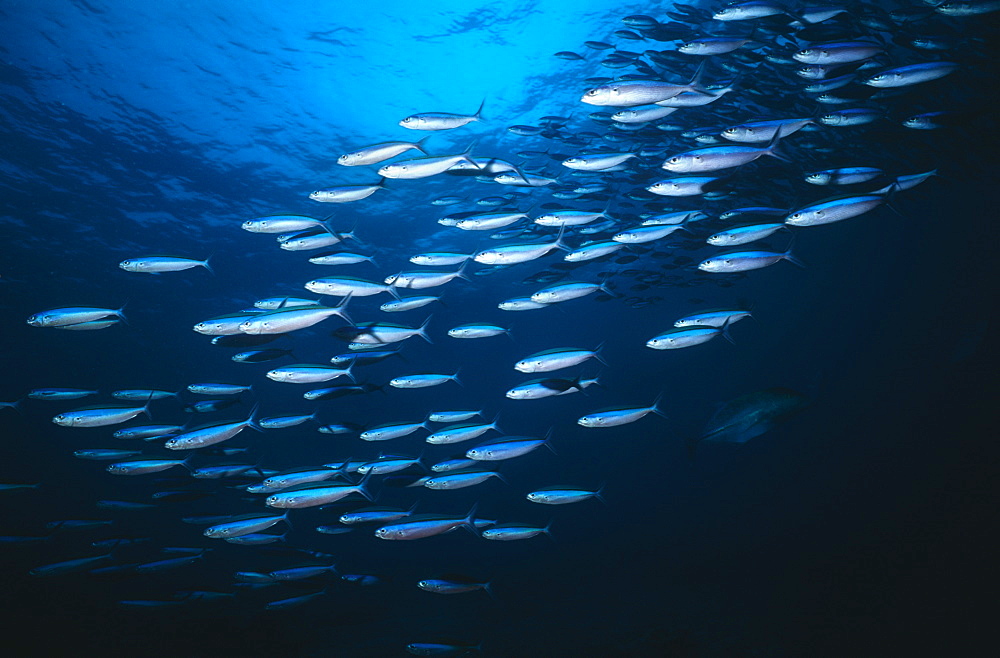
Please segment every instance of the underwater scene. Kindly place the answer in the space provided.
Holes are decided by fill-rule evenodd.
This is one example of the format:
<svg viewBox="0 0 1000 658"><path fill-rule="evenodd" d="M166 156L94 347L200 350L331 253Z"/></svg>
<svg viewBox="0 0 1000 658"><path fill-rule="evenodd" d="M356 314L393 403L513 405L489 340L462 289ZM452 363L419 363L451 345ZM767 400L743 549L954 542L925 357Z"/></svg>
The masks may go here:
<svg viewBox="0 0 1000 658"><path fill-rule="evenodd" d="M682 3L545 0L347 3L315 0L132 3L116 0L6 0L0 4L0 231L0 319L4 340L0 396L4 656L669 656L674 657L979 656L992 620L986 600L996 496L995 363L997 121L999 4L996 0Z"/></svg>

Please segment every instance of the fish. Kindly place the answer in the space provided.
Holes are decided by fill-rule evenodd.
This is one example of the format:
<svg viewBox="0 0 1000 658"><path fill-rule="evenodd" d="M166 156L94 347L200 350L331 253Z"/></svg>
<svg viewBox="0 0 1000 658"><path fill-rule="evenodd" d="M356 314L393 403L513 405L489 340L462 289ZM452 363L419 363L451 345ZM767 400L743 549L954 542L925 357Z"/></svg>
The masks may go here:
<svg viewBox="0 0 1000 658"><path fill-rule="evenodd" d="M470 160L472 150L476 145L475 141L464 151L457 154L441 156L428 156L398 161L382 166L377 173L384 178L409 180L422 179L444 173L459 163L466 162L471 163L473 167L477 167L476 163Z"/></svg>
<svg viewBox="0 0 1000 658"><path fill-rule="evenodd" d="M52 422L58 425L66 427L99 427L124 423L141 414L149 415L149 399L143 406L128 405L124 406L97 406L85 407L58 414L52 418Z"/></svg>
<svg viewBox="0 0 1000 658"><path fill-rule="evenodd" d="M414 142L406 142L402 141L384 142L364 147L344 154L338 157L337 163L342 166L357 166L377 164L411 150L417 150L426 155L424 148L427 138Z"/></svg>
<svg viewBox="0 0 1000 658"><path fill-rule="evenodd" d="M603 486L595 491L580 488L555 486L540 489L530 492L526 496L527 500L540 504L555 505L570 504L594 498L605 502L602 495L603 491Z"/></svg>
<svg viewBox="0 0 1000 658"><path fill-rule="evenodd" d="M182 271L199 267L203 267L209 271L214 273L209 263L210 259L200 260L171 256L147 256L127 259L118 264L121 269L131 272L157 274L161 273Z"/></svg>
<svg viewBox="0 0 1000 658"><path fill-rule="evenodd" d="M438 131L455 129L476 121L483 121L482 114L485 103L485 98L481 103L475 114L471 115L463 115L435 112L414 114L403 119L398 123L402 127L413 130Z"/></svg>
<svg viewBox="0 0 1000 658"><path fill-rule="evenodd" d="M806 396L792 389L775 387L742 395L721 405L709 421L703 434L695 442L706 442L744 443L769 431L801 411L808 403Z"/></svg>
<svg viewBox="0 0 1000 658"><path fill-rule="evenodd" d="M515 458L529 453L543 446L551 448L548 435L544 440L532 437L509 436L501 439L490 441L470 449L464 454L468 459L476 461L500 461Z"/></svg>
<svg viewBox="0 0 1000 658"><path fill-rule="evenodd" d="M247 428L264 431L256 422L257 405L255 406L248 417L244 420L210 424L174 435L165 442L164 447L169 450L185 450L200 449L230 440Z"/></svg>
<svg viewBox="0 0 1000 658"><path fill-rule="evenodd" d="M719 273L726 273L741 272L770 266L782 260L786 260L800 267L804 267L803 263L793 256L790 251L783 252L759 251L746 251L730 252L704 260L698 265L698 269L708 272Z"/></svg>
<svg viewBox="0 0 1000 658"><path fill-rule="evenodd" d="M212 539L230 539L260 532L269 528L283 521L287 523L288 519L288 511L280 515L260 513L234 517L228 521L210 526L203 531L203 535Z"/></svg>
<svg viewBox="0 0 1000 658"><path fill-rule="evenodd" d="M475 504L466 516L460 517L429 514L412 516L401 522L382 526L375 531L375 536L381 539L393 541L407 541L421 539L446 533L459 527L465 527L475 533L474 521L477 507Z"/></svg>
<svg viewBox="0 0 1000 658"><path fill-rule="evenodd" d="M634 422L644 417L650 413L666 418L665 414L658 406L662 398L662 392L649 407L628 407L614 408L592 413L579 418L577 423L583 427L594 428L614 427Z"/></svg>
<svg viewBox="0 0 1000 658"><path fill-rule="evenodd" d="M310 193L309 198L314 201L325 203L347 203L366 199L378 191L386 188L385 183L386 178L393 178L393 176L385 176L380 168L379 172L382 177L378 183L372 184L346 185L323 188ZM336 240L328 244L335 244L341 242L343 237L330 233ZM320 248L316 246L311 248Z"/></svg>
<svg viewBox="0 0 1000 658"><path fill-rule="evenodd" d="M441 385L451 381L461 385L457 371L454 375L438 374L418 374L396 377L389 381L389 385L395 388L408 389L422 388Z"/></svg>
<svg viewBox="0 0 1000 658"><path fill-rule="evenodd" d="M419 581L417 585L421 590L441 594L454 594L465 593L482 590L493 596L489 582L477 582L471 579L452 576L448 579L427 579Z"/></svg>
<svg viewBox="0 0 1000 658"><path fill-rule="evenodd" d="M474 486L482 483L494 477L504 480L498 472L491 471L467 470L435 475L424 481L423 486L429 489L436 490L450 490Z"/></svg>
<svg viewBox="0 0 1000 658"><path fill-rule="evenodd" d="M367 476L357 484L337 484L311 483L290 488L267 496L265 502L266 506L284 509L299 509L330 504L348 496L352 494L359 494L371 502L372 498L367 488Z"/></svg>
<svg viewBox="0 0 1000 658"><path fill-rule="evenodd" d="M543 534L551 538L551 522L543 527L539 527L526 524L512 523L500 524L491 528L483 530L480 535L482 538L497 541L512 541L529 539Z"/></svg>
<svg viewBox="0 0 1000 658"><path fill-rule="evenodd" d="M573 348L558 348L542 351L529 356L517 362L513 367L520 372L527 373L549 372L578 365L592 358L607 366L607 364L600 355L600 351L603 346L603 343L593 350L588 350Z"/></svg>
<svg viewBox="0 0 1000 658"><path fill-rule="evenodd" d="M346 307L355 292L349 291L342 302L338 306L330 307L321 305L299 306L259 314L239 324L239 330L244 333L250 335L283 334L311 327L331 317L337 316L350 323L350 319L346 314Z"/></svg>
<svg viewBox="0 0 1000 658"><path fill-rule="evenodd" d="M69 307L53 309L34 314L28 318L27 324L34 327L64 327L74 325L79 325L94 321L101 321L111 316L125 320L124 305L118 309L111 309L91 307Z"/></svg>

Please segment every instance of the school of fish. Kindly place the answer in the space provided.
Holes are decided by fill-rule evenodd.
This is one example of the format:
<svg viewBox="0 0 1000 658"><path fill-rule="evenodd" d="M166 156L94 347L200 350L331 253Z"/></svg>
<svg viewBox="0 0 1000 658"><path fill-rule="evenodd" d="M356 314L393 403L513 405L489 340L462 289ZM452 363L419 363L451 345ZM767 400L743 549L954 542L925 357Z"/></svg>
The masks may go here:
<svg viewBox="0 0 1000 658"><path fill-rule="evenodd" d="M301 283L303 295L263 298L246 308L224 308L192 327L218 347L218 359L248 364L243 382L193 381L181 393L160 388L104 391L54 388L27 390L22 400L2 404L34 414L44 405L59 407L46 417L68 430L101 428L74 457L99 463L90 476L110 478L186 472L198 487L150 485L148 498L98 501L99 518L52 520L45 535L3 537L6 544L58 541L63 532L114 528L113 536L93 541L94 552L35 567L31 575L143 573L186 568L205 559L224 565L226 552L281 545L286 565L233 573L231 590L180 591L171 599L146 598L138 578L135 597L121 605L154 608L257 595L266 609L286 609L342 594L330 584L392 588L376 573L354 573L336 565L336 542L435 541L448 552L448 532L469 532L491 542L534 541L560 526L559 505L601 504L604 482L559 484L558 468L528 491L511 490L504 478L547 448L571 459L573 446L557 446L561 428L574 424L597 431L637 423L669 425L670 404L665 387L651 382L650 397L557 422L534 436L507 436L499 404L544 405L543 398L577 394L595 402L615 395L600 384L604 345L562 345L525 355L510 366L528 379L459 410L443 402L418 418L395 419L391 402L414 388L457 389L481 374L474 358L444 372L400 358L414 340L445 351L454 340L489 343L518 337L522 313L551 313L556 305L574 319L575 300L589 297L605 306L654 307L656 288L718 286L733 298L724 308L689 308L632 348L637 357L670 358L657 352L696 347L720 337L733 342L733 325L751 316L752 302L740 301L739 283L758 269L806 267L793 253L795 243L813 240L822 225L905 213L906 193L937 173L909 167L906 146L952 123L965 71L977 44L962 39L962 22L997 11L997 3L950 0L887 9L867 2L806 8L753 0L708 10L678 3L662 16L627 15L606 41L587 41L578 52L557 52L575 81L551 92L580 100L573 117L539 116L536 125L503 126L526 145L518 154L482 152L471 136L450 153L436 153L433 132L502 126L484 101L474 113L422 112L399 120L398 140L359 146L336 161L366 182L323 187L307 195L313 204L362 203L390 185L399 196L423 178L453 178L455 195L435 199L434 206L462 208L437 220L464 249L414 250L406 262L381 261L407 247L323 215L262 213L243 222L241 228L317 264L317 276ZM744 443L807 406L800 392L778 388L749 393L727 403L689 447L705 441ZM453 327L436 324L431 310L471 280L511 268L524 270L528 294L486 287L497 312ZM188 547L158 547L128 530L130 516L175 501L204 501L204 514L176 519L200 529ZM278 471L255 449L260 436L290 429L322 438L328 458ZM26 320L32 327L73 331L104 330L124 323L129 308L80 307L38 310ZM504 584L485 574L418 573L408 585L433 594L503 595ZM129 273L201 277L213 259L139 254L118 265ZM551 523L485 518L497 497L521 499L525 507L549 505ZM258 390L265 380L298 386L304 405L294 413L276 414ZM481 646L400 637L400 649L416 655L462 655ZM379 424L365 425L350 415L352 396L381 396L387 412ZM449 508L445 491L472 487L484 492L469 510ZM405 491L410 506L376 506L389 490ZM313 507L332 511L325 525L301 524ZM224 511L204 482L236 495ZM312 342L293 346L313 362L297 364L291 341L302 331ZM385 380L366 377L366 368L383 363L393 371ZM47 486L43 483L4 483L2 492ZM479 182L495 186L491 196L473 198ZM419 141L405 141L406 130L428 133ZM183 422L204 413L214 420L204 424ZM888 131L902 138L890 143L877 139ZM406 325L391 321L394 313L408 313ZM343 422L319 422L333 410ZM362 279L352 267L380 272Z"/></svg>

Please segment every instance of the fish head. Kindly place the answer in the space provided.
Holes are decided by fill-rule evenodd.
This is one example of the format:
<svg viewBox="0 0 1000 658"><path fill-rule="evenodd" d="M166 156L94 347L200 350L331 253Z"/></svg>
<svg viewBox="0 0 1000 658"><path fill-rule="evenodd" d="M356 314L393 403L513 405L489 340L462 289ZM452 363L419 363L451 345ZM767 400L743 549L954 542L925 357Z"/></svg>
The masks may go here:
<svg viewBox="0 0 1000 658"><path fill-rule="evenodd" d="M53 317L45 313L40 313L32 315L28 318L27 323L31 326L40 327L44 326L50 322Z"/></svg>
<svg viewBox="0 0 1000 658"><path fill-rule="evenodd" d="M265 505L272 507L293 507L298 499L295 497L288 497L283 500L276 495L272 495L265 499Z"/></svg>
<svg viewBox="0 0 1000 658"><path fill-rule="evenodd" d="M529 501L536 502L544 502L548 499L544 492L531 492L526 495L526 497Z"/></svg>
<svg viewBox="0 0 1000 658"><path fill-rule="evenodd" d="M585 103L599 106L614 105L618 103L621 96L621 87L618 85L604 85L590 89L584 93L580 100Z"/></svg>
<svg viewBox="0 0 1000 658"><path fill-rule="evenodd" d="M821 209L816 209L809 211L799 211L792 213L785 218L785 223L791 225L807 225L812 222L821 221L825 215L825 212Z"/></svg>
<svg viewBox="0 0 1000 658"><path fill-rule="evenodd" d="M804 178L806 182L817 185L825 185L829 183L832 178L831 174L827 173L817 172L809 174Z"/></svg>
<svg viewBox="0 0 1000 658"><path fill-rule="evenodd" d="M555 293L548 291L543 290L532 294L530 298L532 302L539 303L550 303L555 297Z"/></svg>
<svg viewBox="0 0 1000 658"><path fill-rule="evenodd" d="M361 155L361 154L356 152L340 155L337 161L339 165L346 166L352 166L357 162Z"/></svg>
<svg viewBox="0 0 1000 658"><path fill-rule="evenodd" d="M635 233L629 231L625 231L617 234L612 237L612 241L623 243L630 243L635 242L637 237Z"/></svg>
<svg viewBox="0 0 1000 658"><path fill-rule="evenodd" d="M523 373L531 373L536 372L539 362L536 360L532 360L526 359L520 361L515 364L515 369Z"/></svg>
<svg viewBox="0 0 1000 658"><path fill-rule="evenodd" d="M691 171L702 162L702 156L695 154L683 154L676 155L668 159L663 163L662 168L669 171L677 173L683 173Z"/></svg>
<svg viewBox="0 0 1000 658"><path fill-rule="evenodd" d="M844 118L841 114L832 113L820 117L820 122L826 125L831 125L835 126L844 123Z"/></svg>
<svg viewBox="0 0 1000 658"><path fill-rule="evenodd" d="M745 138L753 134L753 128L742 126L733 126L723 130L721 134L724 138L736 141L742 138Z"/></svg>
<svg viewBox="0 0 1000 658"><path fill-rule="evenodd" d="M869 86L880 88L893 86L893 84L899 76L891 72L883 72L874 75L865 80L863 83Z"/></svg>
<svg viewBox="0 0 1000 658"><path fill-rule="evenodd" d="M418 116L414 115L405 118L398 122L399 126L409 129L421 129L424 124L424 120Z"/></svg>
<svg viewBox="0 0 1000 658"><path fill-rule="evenodd" d="M497 250L485 250L478 253L474 256L474 261L484 264L492 265L499 264L503 264L504 260L502 252L498 252Z"/></svg>
<svg viewBox="0 0 1000 658"><path fill-rule="evenodd" d="M826 51L816 48L805 48L793 54L792 57L797 61L808 64L813 64L819 62L824 56L828 54Z"/></svg>
<svg viewBox="0 0 1000 658"><path fill-rule="evenodd" d="M230 532L230 528L220 527L216 527L207 528L204 532L204 536L211 538L225 538L229 536Z"/></svg>
<svg viewBox="0 0 1000 658"><path fill-rule="evenodd" d="M360 438L363 440L377 440L381 438L383 434L381 431L375 430L368 430L370 431L365 431L360 434Z"/></svg>
<svg viewBox="0 0 1000 658"><path fill-rule="evenodd" d="M708 272L720 272L725 271L724 268L728 261L722 258L710 258L700 262L697 269Z"/></svg>
<svg viewBox="0 0 1000 658"><path fill-rule="evenodd" d="M248 320L241 323L238 327L239 331L246 334L256 335L262 333L261 330L266 324L262 322L256 322L252 320Z"/></svg>
<svg viewBox="0 0 1000 658"><path fill-rule="evenodd" d="M211 334L220 327L217 323L205 322L200 322L193 326L193 331L203 334Z"/></svg>
<svg viewBox="0 0 1000 658"><path fill-rule="evenodd" d="M680 52L686 54L695 54L699 52L702 48L702 44L689 42L681 44L677 49L679 53Z"/></svg>
<svg viewBox="0 0 1000 658"><path fill-rule="evenodd" d="M826 75L827 71L825 67L814 65L801 66L796 70L796 74L808 80L822 80Z"/></svg>
<svg viewBox="0 0 1000 658"><path fill-rule="evenodd" d="M429 256L423 254L419 254L412 257L408 260L412 263L420 265L426 265L430 264L431 260Z"/></svg>
<svg viewBox="0 0 1000 658"><path fill-rule="evenodd" d="M385 165L378 170L378 175L385 178L398 178L405 174L409 169L408 165L401 163L395 163L391 164Z"/></svg>
<svg viewBox="0 0 1000 658"><path fill-rule="evenodd" d="M72 415L64 413L65 414L59 414L53 417L52 421L56 424L62 426L70 427L74 425L74 419Z"/></svg>
<svg viewBox="0 0 1000 658"><path fill-rule="evenodd" d="M384 280L385 285L391 285L395 283L399 280L400 276L399 274L388 275Z"/></svg>
<svg viewBox="0 0 1000 658"><path fill-rule="evenodd" d="M725 236L718 234L709 237L706 241L710 244L716 246L723 246L727 244Z"/></svg>

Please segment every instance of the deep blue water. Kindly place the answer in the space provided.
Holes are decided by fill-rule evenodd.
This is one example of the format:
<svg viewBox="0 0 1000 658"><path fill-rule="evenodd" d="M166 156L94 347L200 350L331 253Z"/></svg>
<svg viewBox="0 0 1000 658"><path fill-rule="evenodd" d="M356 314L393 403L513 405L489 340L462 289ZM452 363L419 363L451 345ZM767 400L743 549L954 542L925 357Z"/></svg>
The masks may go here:
<svg viewBox="0 0 1000 658"><path fill-rule="evenodd" d="M11 655L182 655L395 656L411 642L481 642L486 656L718 656L969 655L981 640L996 456L991 407L996 397L994 225L997 14L966 18L911 14L883 37L946 33L958 44L941 53L889 42L886 66L945 59L960 64L954 75L860 103L887 113L871 126L801 131L781 145L792 162L767 158L742 167L731 195L716 199L626 198L663 175L662 158L699 145L673 131L654 141L574 145L573 134L612 131L586 117L603 109L579 103L587 77L620 75L634 70L604 68L585 40L608 40L624 51L671 50L677 42L615 38L624 16L646 13L666 22L665 8L639 2L434 3L431 9L397 1L347 8L320 2L166 4L10 0L0 5L2 32L2 318L5 343L0 400L13 401L40 387L99 388L102 396L74 402L25 401L20 412L1 408L0 482L42 483L39 489L3 492L3 536L45 535L45 523L65 519L115 519L113 528L57 533L41 544L2 544L5 640ZM410 255L425 251L476 251L503 242L439 225L435 220L511 188L462 176L396 182L359 203L319 205L307 196L320 187L377 181L376 167L340 168L338 155L369 143L421 138L396 123L416 111L472 113L485 97L484 121L430 135L431 154L458 153L476 138L475 156L519 162L518 151L549 149L565 157L597 148L662 150L628 173L610 175L609 193L561 202L546 188L516 190L521 211L547 202L596 211L607 203L624 228L658 207L720 212L749 204L796 208L839 191L803 184L802 172L833 166L878 165L894 176L938 169L940 174L860 218L795 231L792 247L805 269L785 262L737 276L700 273L694 265L718 251L703 240L728 224L711 218L678 237L579 266L565 280L607 281L616 296L595 295L540 310L504 313L496 303L545 287L527 280L540 272L563 275L558 254L489 274L473 263L467 280L416 293L441 294L445 303L394 315L378 311L387 294L350 301L352 319L418 325L432 313L429 342L407 339L401 358L358 369L360 380L381 384L406 373L461 371L462 385L380 392L313 404L300 398L306 388L266 380L269 364L240 364L190 326L274 295L306 296L304 281L341 274L375 280L405 269ZM414 542L381 542L365 527L334 537L313 530L365 502L294 512L285 548L329 552L341 573L377 574L380 585L360 588L332 577L253 590L233 588L234 571L267 571L310 562L305 556L208 540L184 516L257 512L264 506L235 487L253 479L193 481L181 469L129 479L72 456L78 448L135 446L109 437L113 428L58 428L49 418L124 388L179 390L200 381L254 383L255 393L205 422L244 418L256 399L264 416L318 411L322 423L420 421L430 410L481 409L509 435L553 436L553 449L497 464L505 479L450 493L375 485L379 504L461 515L477 502L482 518L552 525L553 541L489 542L464 531ZM665 120L710 132L754 118L785 118L818 107L787 67L721 55L708 65L706 83L722 82L744 67L742 86L709 108L686 108ZM388 452L420 456L426 431L379 445L305 425L232 439L250 453L226 459L281 470ZM278 211L327 216L363 241L349 249L375 254L377 263L322 268L239 226L244 220ZM701 444L690 459L687 448L722 402L774 386L808 395L809 405L790 421L745 444ZM566 345L590 349L601 343L605 367L591 361L570 373L601 377L602 388L540 401L508 401L503 392L529 379L510 366L532 352ZM115 552L116 564L163 559L162 547L211 548L202 561L174 572L32 578L32 567L101 553L89 542L112 536L151 537L151 542ZM650 351L643 343L687 313L739 303L752 303L754 318L730 327L732 338L676 351ZM118 307L126 303L128 323L89 333L30 327L24 319L40 310L68 306ZM346 323L332 319L274 342L294 349L296 362L322 363L347 348L329 333ZM605 406L648 406L660 393L665 414L613 429L584 429L575 419ZM150 276L120 270L119 261L151 253L212 259L212 268ZM151 492L188 487L211 493L204 499L130 513L95 509L97 500L149 501ZM606 500L554 507L528 503L525 493L553 483L605 489ZM420 591L416 581L449 572L490 580L495 592L442 596ZM154 608L122 607L120 600L164 600L188 589L238 593L230 600ZM452 340L446 329L475 320L509 326L513 339ZM552 115L571 118L557 138L523 137L505 130ZM926 132L899 127L907 115L940 110L959 112L947 127ZM180 402L152 402L155 423L190 422ZM266 602L328 588L326 594L293 610L265 611ZM428 465L467 450L473 443L426 448ZM884 3L851 8L858 17L916 5ZM695 64L684 61L664 79L687 80ZM557 51L588 52L584 63L554 58ZM444 194L468 199L448 208L429 204ZM544 171L571 182L556 159ZM765 243L782 252L790 240L778 235ZM568 231L572 247L592 237ZM198 455L196 466L223 459Z"/></svg>

